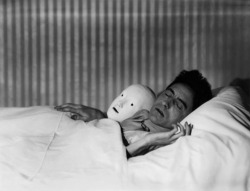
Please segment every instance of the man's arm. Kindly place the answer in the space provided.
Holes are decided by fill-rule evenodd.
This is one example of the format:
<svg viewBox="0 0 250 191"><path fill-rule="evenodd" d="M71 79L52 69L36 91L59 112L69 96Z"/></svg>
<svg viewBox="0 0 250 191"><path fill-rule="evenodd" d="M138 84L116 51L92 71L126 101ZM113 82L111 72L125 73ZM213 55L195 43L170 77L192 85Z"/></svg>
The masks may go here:
<svg viewBox="0 0 250 191"><path fill-rule="evenodd" d="M172 125L174 126L173 130L166 132L150 133L148 134L143 138L127 146L127 151L132 157L144 154L159 147L171 144L172 143L182 136L191 135L191 130L192 132L193 125L186 122L185 125L185 127L179 123L178 124L176 125ZM180 129L180 132L178 132L178 130L177 125Z"/></svg>
<svg viewBox="0 0 250 191"><path fill-rule="evenodd" d="M96 119L106 118L107 117L106 113L103 112L98 109L86 106L80 104L66 103L68 104L58 105L60 106L55 106L55 109L59 111L66 112L70 112L74 115L72 115L72 119L78 120L82 120L86 122Z"/></svg>

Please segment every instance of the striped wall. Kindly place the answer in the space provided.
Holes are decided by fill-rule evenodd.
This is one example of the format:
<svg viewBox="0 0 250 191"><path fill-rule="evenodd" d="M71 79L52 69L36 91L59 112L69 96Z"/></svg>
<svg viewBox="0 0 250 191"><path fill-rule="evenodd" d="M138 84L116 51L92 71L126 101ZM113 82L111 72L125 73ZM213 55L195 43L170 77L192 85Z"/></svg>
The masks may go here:
<svg viewBox="0 0 250 191"><path fill-rule="evenodd" d="M214 88L226 84L235 77L250 77L250 0L244 0L0 0L0 106L7 106L55 105L69 102L80 103L106 110L112 99L125 87L133 83L140 83L151 86L156 92L163 88L183 69L199 69L208 79Z"/></svg>

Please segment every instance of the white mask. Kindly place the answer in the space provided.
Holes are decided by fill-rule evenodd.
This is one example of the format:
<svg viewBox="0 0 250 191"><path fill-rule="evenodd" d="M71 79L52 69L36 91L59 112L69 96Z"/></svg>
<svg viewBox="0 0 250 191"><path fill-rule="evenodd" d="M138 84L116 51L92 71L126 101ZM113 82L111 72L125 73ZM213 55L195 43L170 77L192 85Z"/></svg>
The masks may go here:
<svg viewBox="0 0 250 191"><path fill-rule="evenodd" d="M119 96L115 98L113 102L111 104L107 112L107 117L116 121L121 122L126 119L133 116L138 111L143 109L150 110L153 104L155 99L155 95L145 86L138 84L134 84L125 89Z"/></svg>

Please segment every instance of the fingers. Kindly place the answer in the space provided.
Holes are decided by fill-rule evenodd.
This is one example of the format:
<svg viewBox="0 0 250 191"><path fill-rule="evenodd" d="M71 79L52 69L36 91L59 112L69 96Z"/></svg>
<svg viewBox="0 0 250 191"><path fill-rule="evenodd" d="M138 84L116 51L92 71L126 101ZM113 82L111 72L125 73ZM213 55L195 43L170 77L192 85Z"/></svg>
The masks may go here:
<svg viewBox="0 0 250 191"><path fill-rule="evenodd" d="M67 103L59 106L55 106L54 109L58 110L56 111L69 112L79 114L81 113L79 113L81 106L82 108L82 105L70 103Z"/></svg>
<svg viewBox="0 0 250 191"><path fill-rule="evenodd" d="M67 103L65 104L60 105L53 107L56 109L60 109L71 106L73 105L71 103Z"/></svg>
<svg viewBox="0 0 250 191"><path fill-rule="evenodd" d="M175 140L179 138L180 137L184 136L191 135L191 133L193 126L192 124L187 124L189 123L185 122L184 127L182 124L178 123L176 124L178 125L172 125L173 127L178 128L179 128L180 131L175 132L175 136L174 134L171 138L171 140Z"/></svg>
<svg viewBox="0 0 250 191"><path fill-rule="evenodd" d="M193 129L193 125L191 124L187 124L189 123L185 122L186 134L187 135L191 135L192 129Z"/></svg>
<svg viewBox="0 0 250 191"><path fill-rule="evenodd" d="M173 132L174 134L178 134L180 132L180 128L175 124L172 124L173 129L170 131Z"/></svg>
<svg viewBox="0 0 250 191"><path fill-rule="evenodd" d="M187 130L188 128L187 135L191 135L192 131L194 127L193 124L189 123L191 124L188 124L188 127Z"/></svg>
<svg viewBox="0 0 250 191"><path fill-rule="evenodd" d="M181 136L185 135L185 129L183 125L179 123L177 123L177 125L180 129L180 132L177 134L181 134Z"/></svg>
<svg viewBox="0 0 250 191"><path fill-rule="evenodd" d="M64 111L66 108L66 110L69 109L79 109L83 106L79 104L69 103L65 103L67 104L63 104L58 106L53 107L57 110Z"/></svg>
<svg viewBox="0 0 250 191"><path fill-rule="evenodd" d="M81 120L87 122L89 121L87 116L82 116L77 114L73 114L71 117L71 119L76 120Z"/></svg>
<svg viewBox="0 0 250 191"><path fill-rule="evenodd" d="M79 110L74 108L66 107L67 108L57 109L59 111L65 112L69 112L73 114L80 115Z"/></svg>
<svg viewBox="0 0 250 191"><path fill-rule="evenodd" d="M189 123L185 122L184 127L182 124L178 123L177 124L180 129L180 133L182 136L187 135L191 135L191 133L193 126L192 124L187 124Z"/></svg>
<svg viewBox="0 0 250 191"><path fill-rule="evenodd" d="M171 125L174 127L173 130L172 129L169 133L168 131L169 138L170 136L171 141L173 141L179 138L180 137L185 135L185 131L184 126L183 126L179 123Z"/></svg>
<svg viewBox="0 0 250 191"><path fill-rule="evenodd" d="M71 114L71 119L78 120L88 121L86 120L90 117L87 114L81 111L83 108L83 106L79 104L68 103L61 105L53 107L58 111L66 112L70 112Z"/></svg>
<svg viewBox="0 0 250 191"><path fill-rule="evenodd" d="M80 116L76 114L72 114L71 117L71 119L75 120L79 120Z"/></svg>
<svg viewBox="0 0 250 191"><path fill-rule="evenodd" d="M175 125L171 125L174 127L171 131L167 132L165 132L155 133L159 136L156 138L161 139L171 139L171 141L181 136L184 136L180 133L176 133L178 132L178 128L177 125L173 124Z"/></svg>
<svg viewBox="0 0 250 191"><path fill-rule="evenodd" d="M148 140L149 138L150 145L166 145L170 144L175 141L179 138L183 136L190 135L192 130L193 125L186 122L184 125L180 124L181 123L174 124L172 125L173 129L171 131L165 132L151 133L147 135ZM178 130L179 128L179 132Z"/></svg>

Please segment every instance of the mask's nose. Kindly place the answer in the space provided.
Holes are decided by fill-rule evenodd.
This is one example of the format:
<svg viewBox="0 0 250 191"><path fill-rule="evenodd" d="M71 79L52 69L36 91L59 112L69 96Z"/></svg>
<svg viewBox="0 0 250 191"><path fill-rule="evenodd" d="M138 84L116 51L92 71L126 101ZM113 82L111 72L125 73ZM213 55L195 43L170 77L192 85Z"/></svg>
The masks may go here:
<svg viewBox="0 0 250 191"><path fill-rule="evenodd" d="M119 108L123 108L124 102L121 101L117 103L117 105Z"/></svg>

